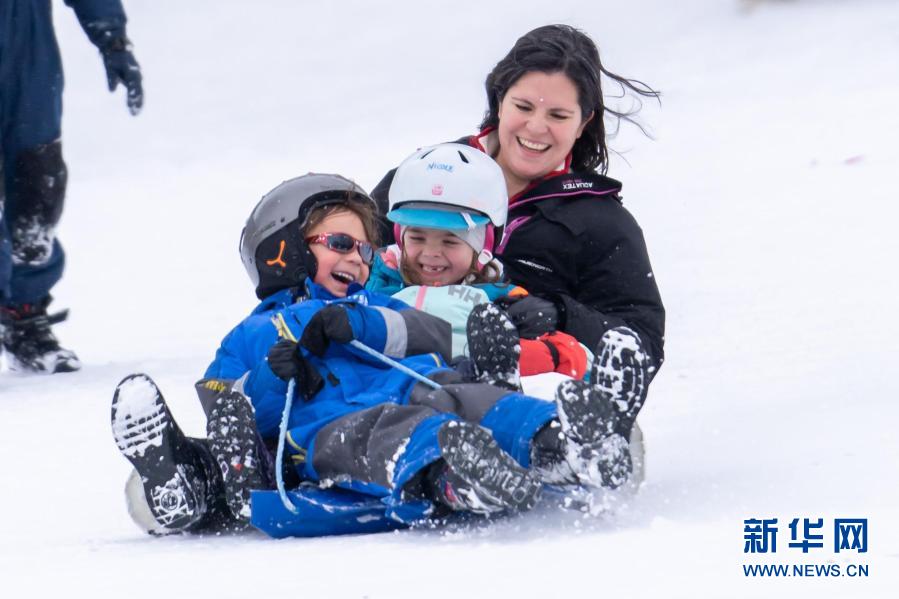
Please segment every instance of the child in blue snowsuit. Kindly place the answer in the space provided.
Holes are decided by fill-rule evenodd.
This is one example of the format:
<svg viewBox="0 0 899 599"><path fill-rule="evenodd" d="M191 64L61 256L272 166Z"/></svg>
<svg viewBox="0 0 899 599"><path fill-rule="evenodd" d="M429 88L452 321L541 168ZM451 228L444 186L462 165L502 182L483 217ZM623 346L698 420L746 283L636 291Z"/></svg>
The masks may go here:
<svg viewBox="0 0 899 599"><path fill-rule="evenodd" d="M464 385L448 385L438 392L347 343L353 340L397 360L418 373L446 382L461 382L461 377L446 366L445 358L451 355L449 324L390 297L366 291L361 287L369 275L366 260L354 266L346 256L334 263L331 259L339 253L321 246L328 236L366 228L359 222L336 225L327 218L321 223L307 224L302 237L317 260L306 270L315 274L305 282L306 298L279 311L249 317L227 336L206 376L228 379L247 364L252 365L236 385L252 401L257 428L263 439L277 436L289 378L298 379L301 392L289 414L286 437L289 456L302 480L333 482L337 486L384 498L388 505L400 503L419 492L415 487L429 483L440 502L451 508L486 512L532 505L539 484L526 472L530 439L556 415L553 403L534 399L499 404L499 399L510 394L508 390L479 384L476 392ZM503 479L502 485L486 490L479 480L453 480L475 465L458 461L455 471L422 472L436 461L453 461L446 453L457 448L452 443L476 445L490 456L464 456ZM454 422L461 441L446 440L448 422ZM459 412L485 428L465 426ZM492 429L502 452L485 429ZM480 493L476 501L466 499Z"/></svg>
<svg viewBox="0 0 899 599"><path fill-rule="evenodd" d="M464 382L459 374L445 366L450 344L449 324L391 298L362 290L371 261L374 223L359 206L371 202L365 193L341 177L312 174L286 182L265 196L249 220L241 242L241 255L260 296L267 297L287 280L301 283L300 301L285 307L278 300L261 307L226 336L200 387L216 392L206 402L208 421L206 445L183 437L159 392L146 375L129 376L120 384L113 401L112 425L120 450L135 466L143 486L144 528L155 533L202 530L215 504L223 498L234 521L245 523L250 519L249 490L272 485L257 434L268 441L276 437L289 379L296 380L297 393L287 420L288 454L298 479L341 487L383 499L385 512L402 519L404 506L413 503L429 506L417 516L454 509L487 514L534 505L542 482L619 485L624 463L609 464L609 447L627 443L611 432L618 426L617 399L580 380L561 385L553 403L490 385ZM497 308L488 305L473 314L481 330L494 330L499 346L515 347L515 330ZM436 391L350 345L355 340L442 384ZM282 207L293 220L275 214L266 222L272 206ZM510 351L509 359L517 363L517 353Z"/></svg>

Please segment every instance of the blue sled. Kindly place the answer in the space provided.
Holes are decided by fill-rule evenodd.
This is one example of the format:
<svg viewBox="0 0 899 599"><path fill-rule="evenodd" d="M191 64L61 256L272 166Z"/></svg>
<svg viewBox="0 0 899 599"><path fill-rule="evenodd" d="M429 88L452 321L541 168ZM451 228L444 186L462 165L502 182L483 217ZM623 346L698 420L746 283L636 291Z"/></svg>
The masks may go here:
<svg viewBox="0 0 899 599"><path fill-rule="evenodd" d="M426 501L406 502L391 507L386 500L338 488L321 489L314 486L304 486L288 492L289 497L298 510L297 514L292 513L284 506L277 491L254 490L251 494L251 524L273 538L327 536L331 535L380 533L409 527L415 522L425 519L432 509L432 504Z"/></svg>

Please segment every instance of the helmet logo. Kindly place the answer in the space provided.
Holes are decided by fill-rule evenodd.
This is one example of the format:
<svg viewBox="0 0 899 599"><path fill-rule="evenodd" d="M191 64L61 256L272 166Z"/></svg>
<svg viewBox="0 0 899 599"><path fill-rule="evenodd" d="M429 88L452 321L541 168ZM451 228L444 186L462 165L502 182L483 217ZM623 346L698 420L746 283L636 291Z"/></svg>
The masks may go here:
<svg viewBox="0 0 899 599"><path fill-rule="evenodd" d="M286 246L286 242L282 239L280 242L278 255L274 259L266 260L266 265L271 266L278 265L284 268L288 267L283 259L283 254Z"/></svg>
<svg viewBox="0 0 899 599"><path fill-rule="evenodd" d="M435 184L434 186L433 184L431 191L432 195L437 196L441 196L443 193L443 186L440 184Z"/></svg>
<svg viewBox="0 0 899 599"><path fill-rule="evenodd" d="M453 165L445 163L436 162L432 162L427 165L427 170L442 170L451 173L453 172Z"/></svg>

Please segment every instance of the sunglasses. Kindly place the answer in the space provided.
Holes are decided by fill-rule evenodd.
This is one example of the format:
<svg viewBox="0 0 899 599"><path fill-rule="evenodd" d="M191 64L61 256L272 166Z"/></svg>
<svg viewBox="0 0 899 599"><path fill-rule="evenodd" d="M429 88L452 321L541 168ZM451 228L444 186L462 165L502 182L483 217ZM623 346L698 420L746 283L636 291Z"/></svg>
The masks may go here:
<svg viewBox="0 0 899 599"><path fill-rule="evenodd" d="M344 254L349 254L357 250L363 262L367 265L372 265L374 258L374 250L371 244L365 241L360 241L345 233L322 233L317 235L311 236L305 239L306 244L321 244L333 251Z"/></svg>

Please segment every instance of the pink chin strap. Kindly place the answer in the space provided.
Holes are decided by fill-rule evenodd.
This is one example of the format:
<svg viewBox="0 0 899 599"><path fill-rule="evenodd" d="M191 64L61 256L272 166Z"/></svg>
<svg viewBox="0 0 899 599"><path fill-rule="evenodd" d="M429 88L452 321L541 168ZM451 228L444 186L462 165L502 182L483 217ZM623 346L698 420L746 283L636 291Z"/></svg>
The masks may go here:
<svg viewBox="0 0 899 599"><path fill-rule="evenodd" d="M480 272L486 265L492 261L494 257L492 251L494 247L495 237L495 229L493 223L488 223L486 227L485 242L485 248L478 254L477 263L477 267ZM402 229L401 225L395 223L393 228L395 241L402 252L403 249Z"/></svg>

